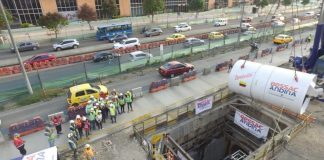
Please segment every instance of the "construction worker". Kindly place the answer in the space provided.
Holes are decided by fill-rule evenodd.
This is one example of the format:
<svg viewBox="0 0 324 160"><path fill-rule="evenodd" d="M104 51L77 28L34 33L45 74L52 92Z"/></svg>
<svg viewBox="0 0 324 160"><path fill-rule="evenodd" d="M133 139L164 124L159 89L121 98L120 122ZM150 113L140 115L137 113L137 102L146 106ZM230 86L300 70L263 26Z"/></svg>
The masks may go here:
<svg viewBox="0 0 324 160"><path fill-rule="evenodd" d="M83 120L82 118L84 124L84 128L82 129L84 129L86 138L89 139L90 131L90 124L89 120L85 117L83 117Z"/></svg>
<svg viewBox="0 0 324 160"><path fill-rule="evenodd" d="M99 104L99 108L102 114L102 121L104 124L107 118L107 113L106 115L107 111L105 111L109 108L106 108L106 106L104 102Z"/></svg>
<svg viewBox="0 0 324 160"><path fill-rule="evenodd" d="M91 108L93 108L93 104L91 100L90 99L87 103L85 111L86 111L87 117L90 113Z"/></svg>
<svg viewBox="0 0 324 160"><path fill-rule="evenodd" d="M99 130L103 129L102 128L102 115L101 110L98 110L98 114L96 116L96 123Z"/></svg>
<svg viewBox="0 0 324 160"><path fill-rule="evenodd" d="M48 138L49 147L53 147L55 144L56 134L55 136L54 129L53 128L47 127L45 129L45 133L44 133Z"/></svg>
<svg viewBox="0 0 324 160"><path fill-rule="evenodd" d="M61 131L62 133L62 126L61 128L62 120L62 119L60 115L56 115L52 117L51 120L53 125L54 125L57 132L57 135L62 134Z"/></svg>
<svg viewBox="0 0 324 160"><path fill-rule="evenodd" d="M73 155L74 159L77 159L77 153L76 155L77 151L77 143L75 139L74 138L73 133L69 133L67 137L68 137L68 143L71 150L73 150Z"/></svg>
<svg viewBox="0 0 324 160"><path fill-rule="evenodd" d="M20 153L22 156L26 155L26 151L27 152L24 145L25 143L25 142L20 136L20 134L16 133L15 132L13 142L15 146L20 152Z"/></svg>
<svg viewBox="0 0 324 160"><path fill-rule="evenodd" d="M121 113L125 113L125 109L124 109L126 101L125 103L125 99L123 93L120 93L119 97L118 98L118 102L120 106L121 109Z"/></svg>
<svg viewBox="0 0 324 160"><path fill-rule="evenodd" d="M83 125L82 120L80 115L77 115L76 117L75 124L78 131L79 137L81 139L83 135Z"/></svg>
<svg viewBox="0 0 324 160"><path fill-rule="evenodd" d="M233 59L230 59L229 63L228 64L228 74L230 72L233 66Z"/></svg>
<svg viewBox="0 0 324 160"><path fill-rule="evenodd" d="M109 107L109 110L112 123L116 123L116 106L115 108L114 104L111 103Z"/></svg>
<svg viewBox="0 0 324 160"><path fill-rule="evenodd" d="M125 102L127 103L128 111L129 112L131 108L131 111L133 111L132 104L132 95L128 90L125 95Z"/></svg>
<svg viewBox="0 0 324 160"><path fill-rule="evenodd" d="M92 95L90 95L90 100L91 100L93 104L97 102L97 99Z"/></svg>
<svg viewBox="0 0 324 160"><path fill-rule="evenodd" d="M113 103L119 115L120 114L121 114L119 102L118 103L119 100L117 94L112 100Z"/></svg>
<svg viewBox="0 0 324 160"><path fill-rule="evenodd" d="M80 139L78 138L79 134L74 120L70 120L70 127L69 128L73 135L76 140Z"/></svg>
<svg viewBox="0 0 324 160"><path fill-rule="evenodd" d="M310 43L312 38L312 34L311 34L306 38L306 42L309 43Z"/></svg>
<svg viewBox="0 0 324 160"><path fill-rule="evenodd" d="M112 99L113 98L119 94L117 93L116 89L113 89L110 95L111 95Z"/></svg>
<svg viewBox="0 0 324 160"><path fill-rule="evenodd" d="M95 130L96 129L95 124L96 123L95 120L96 114L94 109L93 107L90 111L89 117L88 118L90 122L91 130Z"/></svg>
<svg viewBox="0 0 324 160"><path fill-rule="evenodd" d="M94 151L90 145L88 144L86 144L84 150L83 154L85 159L88 160L95 160L95 155Z"/></svg>

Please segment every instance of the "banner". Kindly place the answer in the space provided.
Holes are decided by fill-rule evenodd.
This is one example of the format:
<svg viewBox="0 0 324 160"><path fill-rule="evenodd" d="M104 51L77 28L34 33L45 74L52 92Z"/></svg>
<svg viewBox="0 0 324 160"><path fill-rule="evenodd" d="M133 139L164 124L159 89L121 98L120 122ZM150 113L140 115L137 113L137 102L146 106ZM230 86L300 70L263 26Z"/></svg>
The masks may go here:
<svg viewBox="0 0 324 160"><path fill-rule="evenodd" d="M206 110L208 110L212 108L213 101L213 97L211 96L203 99L201 99L196 101L195 104L195 114L198 114Z"/></svg>
<svg viewBox="0 0 324 160"><path fill-rule="evenodd" d="M269 127L246 115L238 110L236 110L234 121L235 125L236 124L258 138L266 138L268 134L269 128Z"/></svg>
<svg viewBox="0 0 324 160"><path fill-rule="evenodd" d="M22 160L57 160L57 147L52 147L50 148L49 148L42 150L38 152L37 152L24 156Z"/></svg>

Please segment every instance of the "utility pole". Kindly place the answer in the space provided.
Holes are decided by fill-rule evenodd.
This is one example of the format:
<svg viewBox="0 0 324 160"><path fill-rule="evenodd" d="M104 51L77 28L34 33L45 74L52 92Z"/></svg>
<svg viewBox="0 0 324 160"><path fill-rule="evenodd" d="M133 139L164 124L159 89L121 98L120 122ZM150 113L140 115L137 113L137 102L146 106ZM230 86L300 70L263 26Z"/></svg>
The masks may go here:
<svg viewBox="0 0 324 160"><path fill-rule="evenodd" d="M21 67L21 69L25 79L27 88L29 93L32 94L33 94L33 90L30 83L29 79L24 66L20 56L19 52L17 48L11 32L11 29L4 9L2 1L0 0L0 7L2 11L2 13L4 17L8 31L11 41L15 51L17 54L18 61Z"/></svg>
<svg viewBox="0 0 324 160"><path fill-rule="evenodd" d="M241 13L240 24L238 35L237 44L238 47L240 44L240 39L242 28L242 22L244 14L245 0L240 0L240 4L242 5Z"/></svg>

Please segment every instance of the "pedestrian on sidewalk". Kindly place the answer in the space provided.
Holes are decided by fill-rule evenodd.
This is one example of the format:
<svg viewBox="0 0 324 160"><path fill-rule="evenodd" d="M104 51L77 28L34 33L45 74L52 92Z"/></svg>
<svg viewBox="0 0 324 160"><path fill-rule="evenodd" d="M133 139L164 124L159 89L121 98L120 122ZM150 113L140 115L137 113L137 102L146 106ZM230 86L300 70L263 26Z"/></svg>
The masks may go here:
<svg viewBox="0 0 324 160"><path fill-rule="evenodd" d="M228 74L230 72L233 66L233 59L230 59L229 63L228 64Z"/></svg>
<svg viewBox="0 0 324 160"><path fill-rule="evenodd" d="M76 118L75 122L77 130L78 130L79 138L80 140L83 136L83 125L82 120L80 115L77 115Z"/></svg>
<svg viewBox="0 0 324 160"><path fill-rule="evenodd" d="M125 102L126 104L125 99L123 93L120 93L119 97L118 98L118 102L120 106L121 110L121 113L125 113Z"/></svg>
<svg viewBox="0 0 324 160"><path fill-rule="evenodd" d="M96 116L96 123L99 130L103 129L102 128L102 115L101 110L99 110L97 115Z"/></svg>
<svg viewBox="0 0 324 160"><path fill-rule="evenodd" d="M89 118L91 128L90 128L92 131L96 129L95 125L96 121L95 123L96 114L94 108L92 108L89 115L88 120Z"/></svg>
<svg viewBox="0 0 324 160"><path fill-rule="evenodd" d="M55 146L55 142L56 136L54 132L54 129L49 127L46 127L45 129L45 133L44 133L48 138L49 147L51 147Z"/></svg>
<svg viewBox="0 0 324 160"><path fill-rule="evenodd" d="M116 123L116 106L115 108L114 104L111 103L109 109L111 119L112 123Z"/></svg>
<svg viewBox="0 0 324 160"><path fill-rule="evenodd" d="M62 120L61 115L56 115L51 118L52 122L52 123L55 127L57 134L57 135L62 134L62 129L61 125L63 121Z"/></svg>
<svg viewBox="0 0 324 160"><path fill-rule="evenodd" d="M95 153L91 146L88 144L86 144L84 150L83 154L85 159L88 160L95 160Z"/></svg>
<svg viewBox="0 0 324 160"><path fill-rule="evenodd" d="M85 117L83 119L84 124L84 128L86 139L89 139L90 131L90 124L89 120Z"/></svg>
<svg viewBox="0 0 324 160"><path fill-rule="evenodd" d="M130 92L128 90L127 93L125 95L125 102L127 103L128 113L130 110L133 111L132 102L132 96Z"/></svg>
<svg viewBox="0 0 324 160"><path fill-rule="evenodd" d="M310 44L312 37L311 33L308 37L307 35L306 41L305 39L306 45L304 49L306 50L308 46L308 44Z"/></svg>
<svg viewBox="0 0 324 160"><path fill-rule="evenodd" d="M25 145L25 141L20 137L20 134L16 133L15 132L13 142L15 146L19 151L22 156L26 155L26 151L27 152L24 145Z"/></svg>
<svg viewBox="0 0 324 160"><path fill-rule="evenodd" d="M102 122L105 123L107 118L107 114L105 113L108 113L104 110L106 110L106 107L104 101L103 103L100 103L99 108L100 106L100 110L102 114Z"/></svg>
<svg viewBox="0 0 324 160"><path fill-rule="evenodd" d="M93 108L93 104L91 100L90 99L87 103L85 111L86 111L86 115L89 116L91 108Z"/></svg>
<svg viewBox="0 0 324 160"><path fill-rule="evenodd" d="M79 134L74 120L70 120L70 127L69 128L75 139L78 140L79 138L78 139Z"/></svg>
<svg viewBox="0 0 324 160"><path fill-rule="evenodd" d="M109 94L111 94L111 98L113 98L119 94L117 93L116 89L113 89L111 93Z"/></svg>
<svg viewBox="0 0 324 160"><path fill-rule="evenodd" d="M68 143L71 150L73 150L73 156L75 160L77 159L77 141L74 139L73 134L74 133L69 133L67 137L68 137Z"/></svg>
<svg viewBox="0 0 324 160"><path fill-rule="evenodd" d="M119 101L117 94L112 100L113 100L113 103L115 107L117 112L119 113L117 114L121 114L121 111L120 106L118 101Z"/></svg>

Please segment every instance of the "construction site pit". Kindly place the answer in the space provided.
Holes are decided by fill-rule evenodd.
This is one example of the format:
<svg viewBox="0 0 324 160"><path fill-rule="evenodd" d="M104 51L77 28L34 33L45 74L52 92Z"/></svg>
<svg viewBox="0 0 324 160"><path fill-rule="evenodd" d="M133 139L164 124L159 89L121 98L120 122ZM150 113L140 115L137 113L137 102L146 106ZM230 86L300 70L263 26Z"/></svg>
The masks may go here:
<svg viewBox="0 0 324 160"><path fill-rule="evenodd" d="M153 159L175 159L188 160L192 159L197 160L228 160L251 159L269 159L275 155L286 144L302 129L312 120L305 115L296 115L284 109L254 101L246 97L233 95L225 100L214 103L212 109L196 115L194 111L187 110L188 112L184 112L175 119L169 118L165 121L161 120L161 114L155 118L155 125L148 128L142 127L134 129L135 136L141 133L139 143L142 147L147 148L149 156ZM245 129L234 122L236 114L240 115L236 122L240 121L250 127ZM262 133L267 136L260 137L257 133ZM263 132L268 129L266 134ZM252 130L248 132L248 128ZM149 122L144 122L143 125Z"/></svg>

